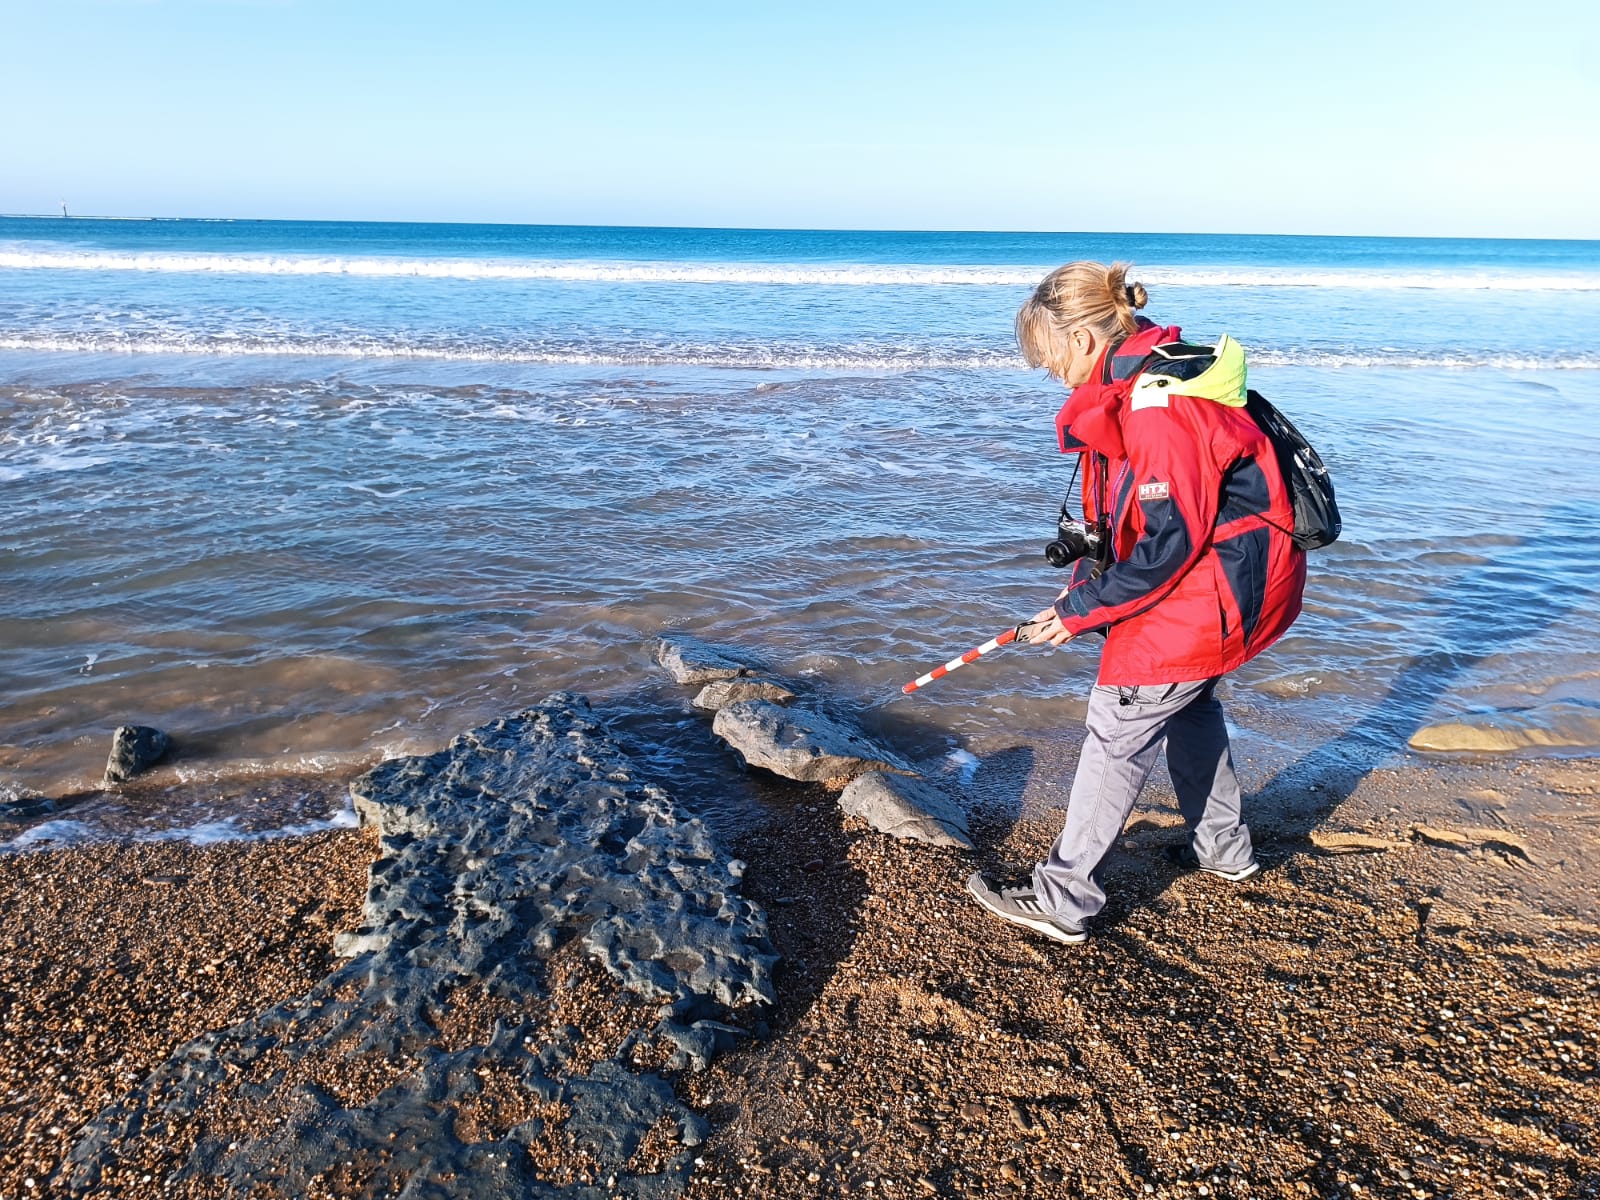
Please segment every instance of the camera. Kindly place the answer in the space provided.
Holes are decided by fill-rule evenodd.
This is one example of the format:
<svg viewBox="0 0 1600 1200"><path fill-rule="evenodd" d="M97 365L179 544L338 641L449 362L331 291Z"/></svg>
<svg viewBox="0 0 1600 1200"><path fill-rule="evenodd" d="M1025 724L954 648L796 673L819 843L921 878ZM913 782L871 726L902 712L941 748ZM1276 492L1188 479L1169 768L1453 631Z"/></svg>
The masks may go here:
<svg viewBox="0 0 1600 1200"><path fill-rule="evenodd" d="M1046 545L1044 555L1051 566L1059 569L1067 567L1079 559L1091 556L1099 560L1106 543L1106 530L1103 523L1098 521L1091 525L1071 515L1068 504L1064 502L1058 519L1057 538Z"/></svg>

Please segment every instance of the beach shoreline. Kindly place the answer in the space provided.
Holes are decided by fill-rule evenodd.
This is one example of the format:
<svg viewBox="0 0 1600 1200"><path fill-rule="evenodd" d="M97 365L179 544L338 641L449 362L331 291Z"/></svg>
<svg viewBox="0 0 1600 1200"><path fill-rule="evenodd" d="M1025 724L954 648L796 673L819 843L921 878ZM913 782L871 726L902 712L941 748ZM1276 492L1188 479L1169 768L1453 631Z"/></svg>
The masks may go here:
<svg viewBox="0 0 1600 1200"><path fill-rule="evenodd" d="M765 907L780 961L768 1034L675 1079L680 1095L712 1125L686 1193L692 1197L820 1195L1600 1195L1600 924L1592 897L1600 863L1600 763L1592 759L1409 764L1344 780L1268 779L1247 808L1266 872L1246 885L1174 875L1159 850L1181 834L1170 798L1159 786L1140 803L1108 876L1112 902L1086 948L1060 948L992 922L960 893L974 863L1029 862L1053 837L1059 816L979 803L974 857L890 840L841 815L823 788L795 786L788 811L729 847L749 863L744 894ZM369 831L333 831L300 838L209 845L114 843L0 855L0 894L12 918L7 936L0 1191L40 1196L77 1128L189 1039L303 993L330 965L332 934L354 926L375 846ZM984 754L974 774L976 796L1018 796L1030 777L1071 771L1066 743ZM182 1195L136 1176L120 1181L116 1195ZM589 985L577 1003L609 1006L615 989ZM556 1152L545 1169L578 1178Z"/></svg>

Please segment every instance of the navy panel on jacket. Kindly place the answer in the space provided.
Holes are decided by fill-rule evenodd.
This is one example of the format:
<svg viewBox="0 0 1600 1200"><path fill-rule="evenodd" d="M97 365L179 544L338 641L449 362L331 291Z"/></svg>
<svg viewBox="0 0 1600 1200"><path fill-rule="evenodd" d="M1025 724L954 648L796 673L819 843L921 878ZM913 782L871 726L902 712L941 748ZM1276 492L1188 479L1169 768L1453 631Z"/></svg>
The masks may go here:
<svg viewBox="0 0 1600 1200"><path fill-rule="evenodd" d="M1248 642L1263 611L1266 593L1271 529L1262 525L1245 533L1215 543L1214 548L1223 571L1241 613L1243 636Z"/></svg>
<svg viewBox="0 0 1600 1200"><path fill-rule="evenodd" d="M1238 461L1224 473L1217 525L1222 525L1242 517L1266 514L1270 509L1270 494L1266 477L1258 461L1252 457Z"/></svg>
<svg viewBox="0 0 1600 1200"><path fill-rule="evenodd" d="M1097 606L1115 606L1155 594L1177 575L1189 559L1193 545L1189 529L1177 504L1170 498L1141 502L1146 528L1126 559L1119 561L1115 569L1102 576L1093 587L1092 602Z"/></svg>

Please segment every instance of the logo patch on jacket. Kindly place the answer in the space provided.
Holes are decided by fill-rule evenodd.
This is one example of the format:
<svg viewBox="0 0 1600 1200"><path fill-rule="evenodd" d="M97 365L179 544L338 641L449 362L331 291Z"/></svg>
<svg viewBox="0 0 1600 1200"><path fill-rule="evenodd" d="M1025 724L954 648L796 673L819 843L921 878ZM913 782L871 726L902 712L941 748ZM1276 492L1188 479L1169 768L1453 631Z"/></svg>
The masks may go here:
<svg viewBox="0 0 1600 1200"><path fill-rule="evenodd" d="M1169 498L1169 484L1163 481L1143 484L1138 488L1138 498L1140 502L1164 500Z"/></svg>
<svg viewBox="0 0 1600 1200"><path fill-rule="evenodd" d="M1130 411L1137 411L1148 408L1165 408L1169 406L1167 389L1174 382L1169 378L1146 373L1140 375L1136 381L1131 393Z"/></svg>

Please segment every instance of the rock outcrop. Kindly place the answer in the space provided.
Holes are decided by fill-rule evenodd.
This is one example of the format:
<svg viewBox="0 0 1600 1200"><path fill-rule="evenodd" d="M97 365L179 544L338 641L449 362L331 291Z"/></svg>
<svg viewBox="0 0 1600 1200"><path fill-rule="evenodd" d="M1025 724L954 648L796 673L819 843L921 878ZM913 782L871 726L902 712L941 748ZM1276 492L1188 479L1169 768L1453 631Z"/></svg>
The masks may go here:
<svg viewBox="0 0 1600 1200"><path fill-rule="evenodd" d="M972 849L971 835L966 816L950 797L922 779L882 772L870 772L853 779L839 796L839 806L845 813L861 817L874 828L896 837L921 841L935 845Z"/></svg>
<svg viewBox="0 0 1600 1200"><path fill-rule="evenodd" d="M130 1095L89 1122L55 1183L78 1192L102 1186L102 1173L138 1140L203 1110L208 1131L176 1167L176 1179L234 1195L298 1197L318 1188L350 1196L652 1198L680 1195L708 1126L678 1100L669 1077L636 1067L635 1057L674 1069L699 1068L744 1032L731 1022L742 1010L771 1003L773 954L762 912L738 894L742 865L721 855L700 821L687 818L660 789L639 784L579 698L558 694L539 706L463 734L438 754L387 761L351 786L359 811L382 835L360 927L336 942L346 960L307 995L184 1046ZM647 1014L627 1035L565 1025L549 973L565 947L582 950L635 999L610 1009ZM555 1138L596 1164L591 1178L547 1179L540 1175L538 1147ZM376 1082L341 1088L326 1081L330 1062L351 1078Z"/></svg>
<svg viewBox="0 0 1600 1200"><path fill-rule="evenodd" d="M953 800L922 779L914 767L852 726L805 703L784 707L796 695L786 685L746 669L707 684L692 702L696 707L714 711L712 731L739 754L746 764L798 781L845 785L839 801L844 812L865 818L872 827L892 836L943 846L972 849L966 816ZM661 639L656 655L681 683L690 672L680 642ZM738 659L697 641L689 642L696 664L736 664Z"/></svg>
<svg viewBox="0 0 1600 1200"><path fill-rule="evenodd" d="M714 712L730 704L745 700L763 700L782 705L795 698L795 693L780 684L755 676L714 681L706 685L694 698L692 702L695 707Z"/></svg>
<svg viewBox="0 0 1600 1200"><path fill-rule="evenodd" d="M890 771L914 774L914 768L891 751L872 743L862 734L813 709L782 706L765 701L749 699L719 709L713 721L713 731L737 750L747 763L797 781L814 782L851 779L870 771Z"/></svg>

